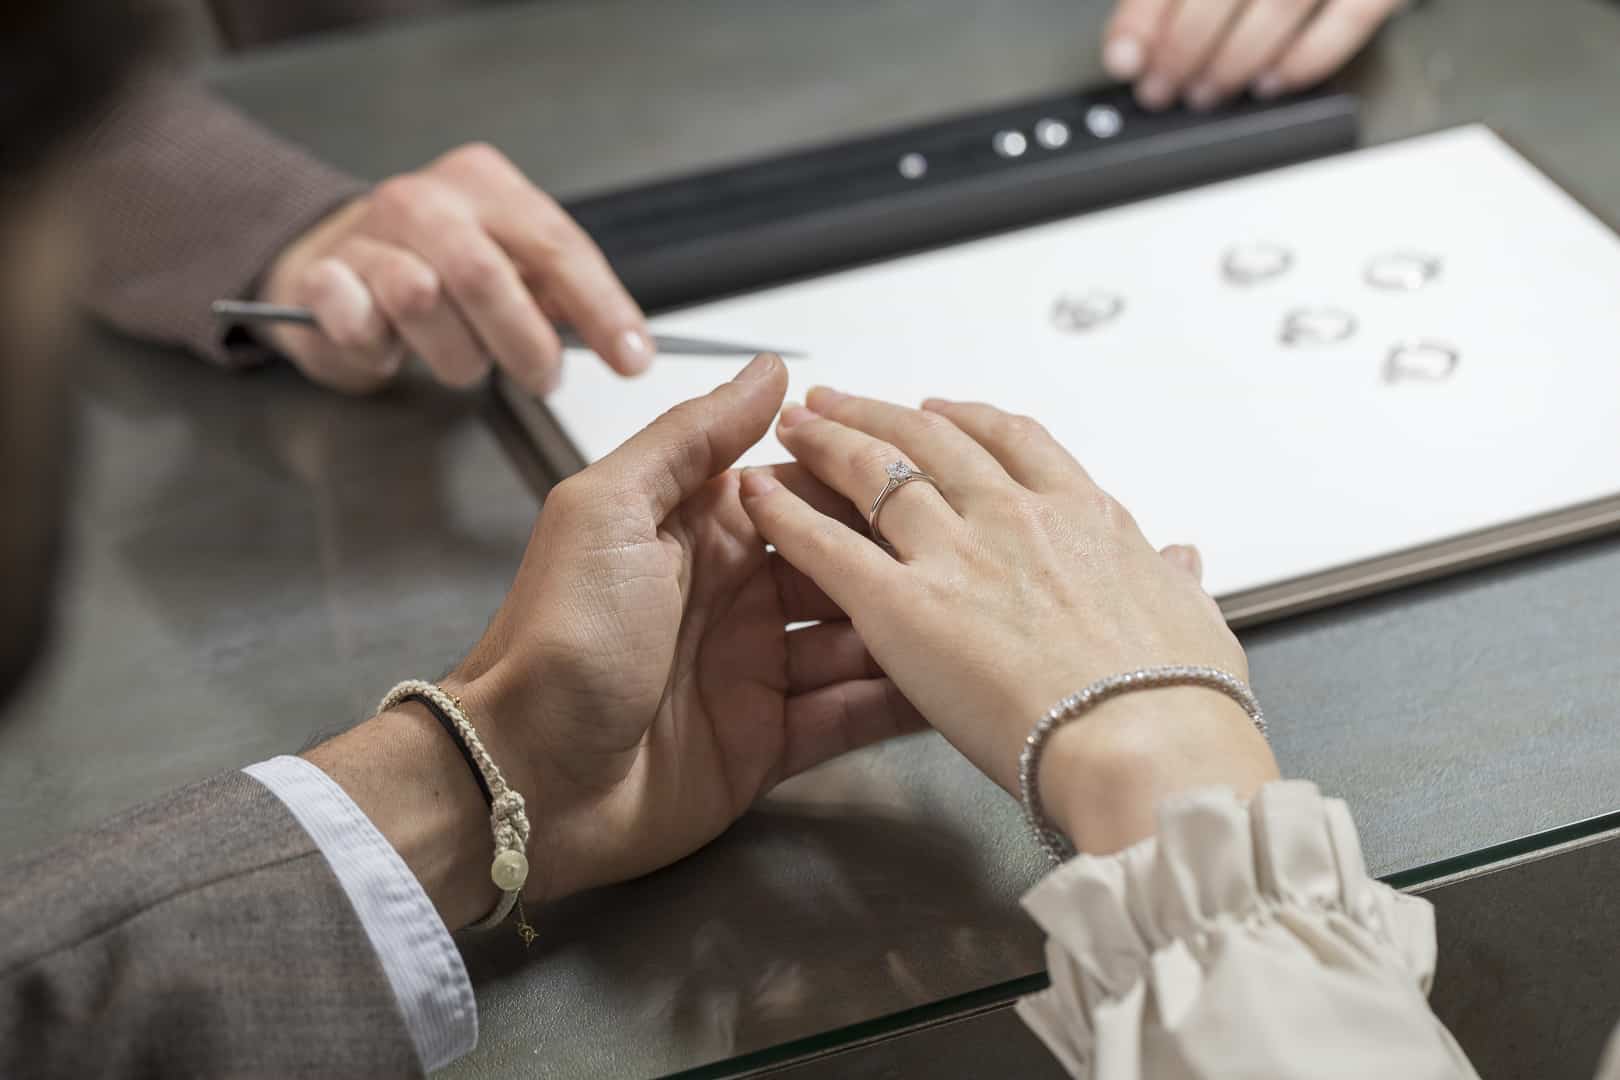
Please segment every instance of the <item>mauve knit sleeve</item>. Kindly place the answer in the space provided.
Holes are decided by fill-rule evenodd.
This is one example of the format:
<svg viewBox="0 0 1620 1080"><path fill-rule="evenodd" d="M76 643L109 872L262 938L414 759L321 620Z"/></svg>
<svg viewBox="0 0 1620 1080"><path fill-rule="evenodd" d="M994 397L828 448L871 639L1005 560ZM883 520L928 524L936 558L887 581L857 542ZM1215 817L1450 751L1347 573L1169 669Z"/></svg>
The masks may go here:
<svg viewBox="0 0 1620 1080"><path fill-rule="evenodd" d="M266 353L245 339L228 344L209 312L210 300L223 297L250 298L264 272L285 244L366 187L361 181L322 163L298 147L267 132L195 83L166 77L144 83L97 131L76 177L91 259L84 300L92 315L122 332L139 338L184 347L216 363L233 366L260 361Z"/></svg>

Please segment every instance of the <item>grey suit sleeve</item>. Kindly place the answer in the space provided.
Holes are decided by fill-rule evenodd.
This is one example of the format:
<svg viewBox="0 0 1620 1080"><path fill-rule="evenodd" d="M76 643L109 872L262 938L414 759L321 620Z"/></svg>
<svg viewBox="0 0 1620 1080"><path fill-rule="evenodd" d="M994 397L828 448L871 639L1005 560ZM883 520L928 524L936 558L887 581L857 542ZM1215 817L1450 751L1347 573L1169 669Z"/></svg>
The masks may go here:
<svg viewBox="0 0 1620 1080"><path fill-rule="evenodd" d="M213 298L249 298L276 255L293 239L334 209L365 190L366 185L266 131L194 83L175 77L156 77L138 88L98 131L76 175L76 194L83 213L91 257L84 301L93 316L131 336L188 349L217 363L234 366L262 360L268 353L247 341L229 345L208 311Z"/></svg>
<svg viewBox="0 0 1620 1080"><path fill-rule="evenodd" d="M420 1076L420 1067L392 990L356 914L316 845L274 795L252 778L236 772L181 791L0 869L0 1076Z"/></svg>

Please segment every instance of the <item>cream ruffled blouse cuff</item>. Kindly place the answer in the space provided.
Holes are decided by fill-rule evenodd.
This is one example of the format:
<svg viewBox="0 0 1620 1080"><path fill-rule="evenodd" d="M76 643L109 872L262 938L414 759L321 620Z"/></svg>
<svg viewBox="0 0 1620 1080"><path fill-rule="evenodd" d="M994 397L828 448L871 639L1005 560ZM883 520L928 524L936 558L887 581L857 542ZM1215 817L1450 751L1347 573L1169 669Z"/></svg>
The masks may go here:
<svg viewBox="0 0 1620 1080"><path fill-rule="evenodd" d="M1349 810L1341 800L1323 798L1312 783L1288 780L1269 784L1245 806L1229 790L1201 790L1170 798L1160 807L1158 835L1110 857L1078 856L1028 892L1022 903L1046 932L1050 989L1020 1001L1018 1012L1073 1076L1109 1080L1205 1078L1473 1078L1475 1071L1426 1003L1437 957L1431 904L1397 892L1369 877Z"/></svg>

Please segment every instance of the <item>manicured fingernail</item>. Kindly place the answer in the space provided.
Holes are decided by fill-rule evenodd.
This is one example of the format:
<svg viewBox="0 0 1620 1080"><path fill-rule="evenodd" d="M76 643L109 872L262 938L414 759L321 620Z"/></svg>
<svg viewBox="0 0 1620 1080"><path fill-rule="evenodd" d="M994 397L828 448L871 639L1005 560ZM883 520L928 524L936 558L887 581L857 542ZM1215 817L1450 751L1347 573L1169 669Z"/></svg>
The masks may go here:
<svg viewBox="0 0 1620 1080"><path fill-rule="evenodd" d="M1203 564L1200 551L1195 545L1185 545L1184 549L1186 562L1189 570L1195 578L1201 581L1203 572Z"/></svg>
<svg viewBox="0 0 1620 1080"><path fill-rule="evenodd" d="M815 418L816 414L799 404L795 403L786 406L782 411L779 423L780 427L785 429Z"/></svg>
<svg viewBox="0 0 1620 1080"><path fill-rule="evenodd" d="M1172 102L1174 95L1174 86L1168 78L1160 75L1151 75L1138 84L1135 91L1136 100L1143 108L1155 111L1167 108Z"/></svg>
<svg viewBox="0 0 1620 1080"><path fill-rule="evenodd" d="M949 404L946 400L937 398L930 398L921 403L921 408L926 411L941 411Z"/></svg>
<svg viewBox="0 0 1620 1080"><path fill-rule="evenodd" d="M807 396L807 405L813 410L818 411L831 408L850 396L842 392L828 387L819 386L812 389Z"/></svg>
<svg viewBox="0 0 1620 1080"><path fill-rule="evenodd" d="M755 381L768 377L775 369L780 360L773 354L762 353L752 360L734 377L734 381Z"/></svg>
<svg viewBox="0 0 1620 1080"><path fill-rule="evenodd" d="M1281 75L1276 72L1269 72L1256 79L1251 88L1252 93L1257 99L1264 100L1272 99L1282 95L1284 88L1284 83Z"/></svg>
<svg viewBox="0 0 1620 1080"><path fill-rule="evenodd" d="M1186 98L1187 104L1196 111L1207 111L1211 109L1219 102L1219 90L1213 83L1199 83L1188 91Z"/></svg>
<svg viewBox="0 0 1620 1080"><path fill-rule="evenodd" d="M742 472L740 479L740 490L743 498L757 498L771 493L778 489L780 485L769 473L759 469L747 469Z"/></svg>
<svg viewBox="0 0 1620 1080"><path fill-rule="evenodd" d="M649 336L637 328L623 332L620 338L619 347L619 356L621 369L634 375L644 372L651 366L656 351Z"/></svg>
<svg viewBox="0 0 1620 1080"><path fill-rule="evenodd" d="M1104 52L1104 68L1113 78L1123 81L1135 78L1141 71L1144 59L1144 51L1142 45L1135 38L1128 36L1121 36L1116 38L1107 45Z"/></svg>

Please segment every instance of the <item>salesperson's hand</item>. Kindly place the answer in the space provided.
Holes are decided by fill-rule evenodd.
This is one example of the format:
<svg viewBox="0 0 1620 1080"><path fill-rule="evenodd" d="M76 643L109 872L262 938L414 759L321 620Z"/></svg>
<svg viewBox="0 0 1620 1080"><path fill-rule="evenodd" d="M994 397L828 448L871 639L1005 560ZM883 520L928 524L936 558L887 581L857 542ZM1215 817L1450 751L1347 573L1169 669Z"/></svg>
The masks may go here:
<svg viewBox="0 0 1620 1080"><path fill-rule="evenodd" d="M1339 70L1401 5L1401 0L1119 0L1103 39L1104 65L1113 77L1134 83L1138 102L1149 109L1163 109L1182 99L1192 108L1208 109L1248 89L1262 99L1309 87Z"/></svg>
<svg viewBox="0 0 1620 1080"><path fill-rule="evenodd" d="M643 372L653 360L653 348L643 315L592 240L555 201L537 188L500 151L480 143L455 149L419 171L392 177L315 225L285 248L265 277L258 300L312 308L322 331L280 325L266 332L270 342L315 381L349 392L373 391L395 376L407 351L417 353L442 383L460 387L479 382L495 364L522 386L543 397L560 383L563 354L554 323L568 323L614 370L626 376Z"/></svg>

